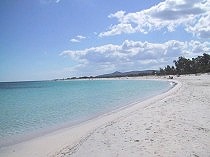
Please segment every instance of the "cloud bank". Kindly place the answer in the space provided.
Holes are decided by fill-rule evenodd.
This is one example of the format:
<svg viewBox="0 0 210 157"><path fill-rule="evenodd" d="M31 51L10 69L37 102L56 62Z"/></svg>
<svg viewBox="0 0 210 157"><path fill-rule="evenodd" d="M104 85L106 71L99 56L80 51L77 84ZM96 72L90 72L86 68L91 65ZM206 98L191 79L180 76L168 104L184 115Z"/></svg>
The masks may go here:
<svg viewBox="0 0 210 157"><path fill-rule="evenodd" d="M103 72L111 72L115 70L121 70L123 71L137 69L159 69L159 67L164 66L169 63L170 64L173 59L177 59L178 56L192 57L206 53L210 53L210 42L201 42L192 40L187 42L172 40L168 41L164 43L155 43L136 41L129 40L125 40L121 45L117 45L109 44L96 47L93 47L82 50L75 50L77 51L69 50L64 51L59 55L64 56L69 56L71 60L78 63L75 67L73 67L75 71L79 70L82 74L89 71L91 72L86 74L99 74L103 69Z"/></svg>
<svg viewBox="0 0 210 157"><path fill-rule="evenodd" d="M178 26L183 26L186 31L195 35L200 38L210 38L210 1L208 0L165 0L167 1L161 2L157 5L147 9L137 12L131 13L127 13L124 11L118 11L115 13L108 16L110 18L116 18L118 23L109 27L108 30L99 34L99 37L119 35L125 33L142 33L146 34L150 32L160 30L164 28L171 32L175 30Z"/></svg>

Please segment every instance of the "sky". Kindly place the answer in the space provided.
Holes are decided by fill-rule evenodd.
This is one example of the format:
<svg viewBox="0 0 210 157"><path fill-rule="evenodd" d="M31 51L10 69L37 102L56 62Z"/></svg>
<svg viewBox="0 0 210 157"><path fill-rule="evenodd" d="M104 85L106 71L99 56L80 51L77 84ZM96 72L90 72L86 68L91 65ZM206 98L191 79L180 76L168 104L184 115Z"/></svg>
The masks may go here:
<svg viewBox="0 0 210 157"><path fill-rule="evenodd" d="M188 58L196 57L205 53L210 54L210 0L146 0L144 1L134 0L45 0L0 0L0 81L15 81L38 80L44 80L77 76L95 76L101 74L117 71L126 72L124 71L153 69L157 70L168 65L173 65L173 60L178 59L179 55Z"/></svg>

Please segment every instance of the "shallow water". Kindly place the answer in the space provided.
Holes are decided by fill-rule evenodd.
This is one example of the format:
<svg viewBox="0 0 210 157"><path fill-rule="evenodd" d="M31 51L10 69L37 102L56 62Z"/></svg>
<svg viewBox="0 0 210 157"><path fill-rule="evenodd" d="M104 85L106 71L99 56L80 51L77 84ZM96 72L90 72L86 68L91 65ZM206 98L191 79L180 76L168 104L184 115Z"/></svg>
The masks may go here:
<svg viewBox="0 0 210 157"><path fill-rule="evenodd" d="M25 136L34 135L47 130L49 128L56 128L62 126L62 124L67 124L72 125L99 115L127 105L135 102L140 101L157 94L167 91L171 86L170 82L160 81L136 80L73 80L71 81L50 81L28 82L20 82L0 83L0 147L6 145L16 142Z"/></svg>

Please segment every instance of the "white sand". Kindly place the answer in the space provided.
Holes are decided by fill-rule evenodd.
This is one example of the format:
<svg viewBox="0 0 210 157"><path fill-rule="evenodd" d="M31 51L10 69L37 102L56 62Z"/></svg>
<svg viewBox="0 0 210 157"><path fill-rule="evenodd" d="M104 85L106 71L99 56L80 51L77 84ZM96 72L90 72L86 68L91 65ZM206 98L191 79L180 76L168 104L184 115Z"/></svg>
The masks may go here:
<svg viewBox="0 0 210 157"><path fill-rule="evenodd" d="M180 83L174 88L168 92L157 96L128 108L124 109L120 111L105 115L71 128L67 128L15 145L0 149L0 157L37 157L52 156L57 157L64 156L66 157L71 156L108 157L127 156L135 157L144 156L148 157L152 156L164 156L169 157L173 156L180 157L210 157L210 75L195 76L183 76L175 79L182 83Z"/></svg>

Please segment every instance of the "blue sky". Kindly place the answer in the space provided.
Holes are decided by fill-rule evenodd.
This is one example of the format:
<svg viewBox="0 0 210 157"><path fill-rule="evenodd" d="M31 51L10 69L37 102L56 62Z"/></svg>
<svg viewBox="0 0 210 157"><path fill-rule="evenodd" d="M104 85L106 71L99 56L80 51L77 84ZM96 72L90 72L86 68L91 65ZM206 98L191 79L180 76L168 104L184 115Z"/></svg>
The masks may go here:
<svg viewBox="0 0 210 157"><path fill-rule="evenodd" d="M210 53L210 0L167 0L163 1L153 0L143 2L138 0L125 0L120 2L116 0L35 0L31 1L25 0L2 0L0 3L0 81L40 80L71 77L74 76L95 75L117 71L141 70L150 69L158 69L168 64L172 64L173 60L180 56L190 57L195 57L204 53Z"/></svg>

